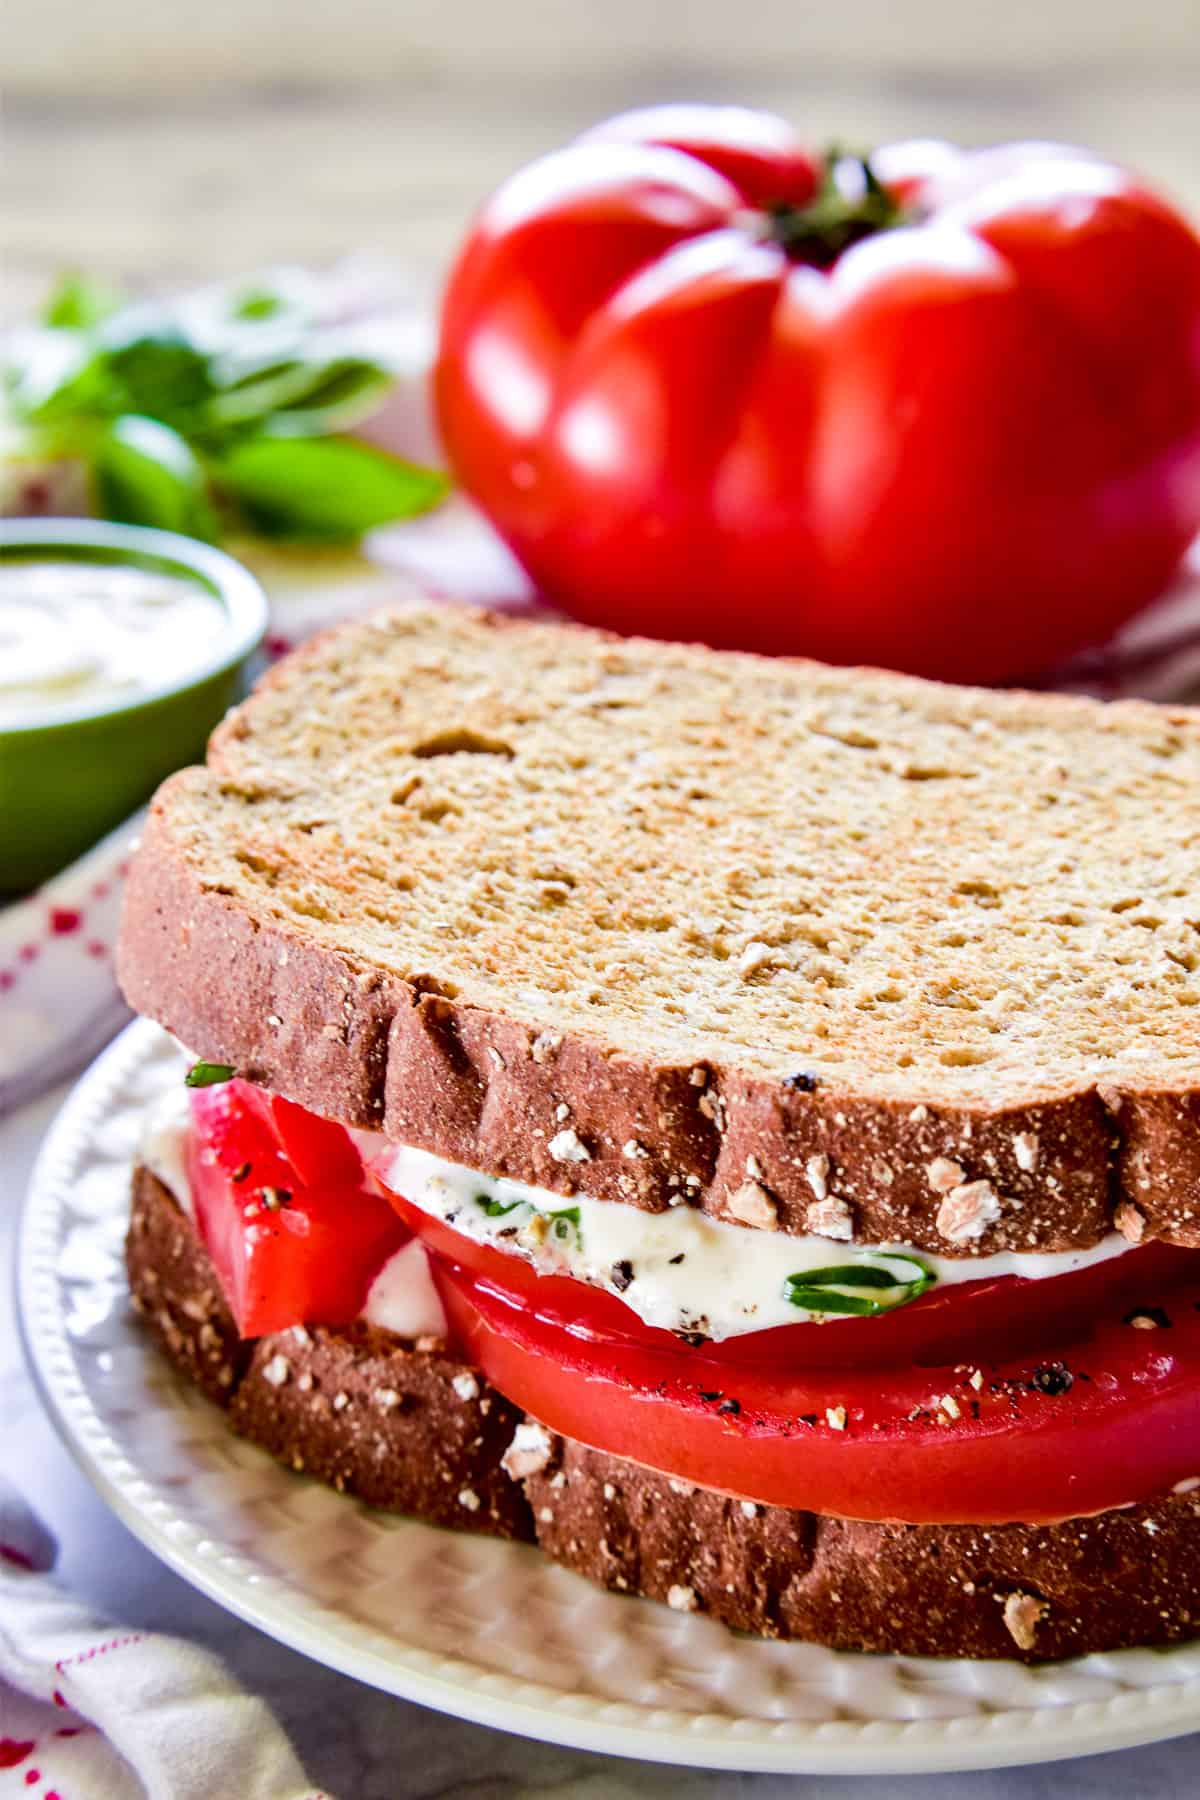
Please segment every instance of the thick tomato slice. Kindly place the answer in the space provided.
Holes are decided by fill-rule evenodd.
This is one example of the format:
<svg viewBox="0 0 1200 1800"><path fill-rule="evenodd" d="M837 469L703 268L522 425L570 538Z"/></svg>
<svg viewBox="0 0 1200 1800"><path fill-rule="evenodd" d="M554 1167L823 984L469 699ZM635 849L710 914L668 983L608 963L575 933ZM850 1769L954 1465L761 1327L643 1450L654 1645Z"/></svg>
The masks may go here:
<svg viewBox="0 0 1200 1800"><path fill-rule="evenodd" d="M284 1154L303 1183L311 1185L361 1185L364 1166L358 1147L344 1126L322 1117L279 1095L272 1095L267 1098L273 1125Z"/></svg>
<svg viewBox="0 0 1200 1800"><path fill-rule="evenodd" d="M556 1431L676 1477L759 1502L852 1518L934 1523L1040 1522L1094 1512L1146 1498L1200 1472L1200 1285L1174 1289L1164 1308L1145 1295L1138 1316L1159 1322L1142 1330L1118 1310L1047 1363L1031 1357L933 1372L922 1368L774 1371L740 1367L677 1344L670 1352L613 1340L602 1350L530 1307L527 1297L435 1254L432 1259L452 1327L471 1358L500 1391Z"/></svg>
<svg viewBox="0 0 1200 1800"><path fill-rule="evenodd" d="M197 1223L243 1337L254 1337L302 1323L340 1325L358 1318L374 1275L410 1234L395 1212L366 1180L355 1144L342 1129L237 1079L195 1091L191 1097L194 1127L187 1157Z"/></svg>
<svg viewBox="0 0 1200 1800"><path fill-rule="evenodd" d="M916 1301L883 1315L784 1326L730 1338L705 1348L706 1355L726 1365L771 1370L863 1367L909 1363L938 1368L972 1356L1011 1356L1033 1347L1041 1354L1085 1331L1100 1309L1123 1294L1132 1297L1191 1278L1200 1283L1200 1251L1151 1244L1090 1267L1039 1281L1008 1276L934 1289ZM566 1276L539 1275L522 1256L471 1239L393 1192L390 1199L408 1227L434 1251L523 1298L545 1321L601 1348L610 1341L624 1341L675 1353L681 1347L672 1332L645 1325L631 1308L614 1295Z"/></svg>

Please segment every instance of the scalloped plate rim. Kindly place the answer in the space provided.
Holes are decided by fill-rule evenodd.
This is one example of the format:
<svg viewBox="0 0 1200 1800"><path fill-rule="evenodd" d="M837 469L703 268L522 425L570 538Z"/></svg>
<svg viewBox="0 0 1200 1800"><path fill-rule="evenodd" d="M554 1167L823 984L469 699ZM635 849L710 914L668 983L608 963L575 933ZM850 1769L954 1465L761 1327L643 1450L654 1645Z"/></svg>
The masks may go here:
<svg viewBox="0 0 1200 1800"><path fill-rule="evenodd" d="M1200 1676L1131 1688L1105 1699L997 1709L980 1718L778 1720L669 1709L570 1693L410 1642L403 1643L316 1600L275 1572L264 1571L249 1585L220 1564L248 1560L232 1544L201 1552L197 1545L214 1541L164 1496L148 1503L149 1476L115 1474L111 1464L130 1460L92 1400L61 1316L53 1260L63 1215L62 1187L88 1155L77 1142L100 1098L149 1051L156 1027L135 1019L83 1073L50 1126L35 1164L20 1223L15 1269L18 1324L36 1389L62 1442L103 1501L141 1543L183 1579L225 1610L305 1656L373 1687L465 1720L567 1747L698 1768L798 1774L929 1773L992 1769L1131 1748L1200 1730ZM1166 1667L1176 1651L1156 1650Z"/></svg>

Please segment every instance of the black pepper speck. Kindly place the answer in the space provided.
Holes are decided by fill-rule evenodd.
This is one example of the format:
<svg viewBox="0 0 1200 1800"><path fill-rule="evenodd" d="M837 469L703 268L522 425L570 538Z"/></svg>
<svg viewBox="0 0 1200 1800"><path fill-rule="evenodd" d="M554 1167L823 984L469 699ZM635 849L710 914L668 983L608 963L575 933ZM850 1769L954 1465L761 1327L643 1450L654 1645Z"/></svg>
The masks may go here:
<svg viewBox="0 0 1200 1800"><path fill-rule="evenodd" d="M1074 1383L1074 1376L1064 1363L1058 1361L1037 1367L1032 1378L1032 1386L1048 1396L1058 1396L1069 1392Z"/></svg>

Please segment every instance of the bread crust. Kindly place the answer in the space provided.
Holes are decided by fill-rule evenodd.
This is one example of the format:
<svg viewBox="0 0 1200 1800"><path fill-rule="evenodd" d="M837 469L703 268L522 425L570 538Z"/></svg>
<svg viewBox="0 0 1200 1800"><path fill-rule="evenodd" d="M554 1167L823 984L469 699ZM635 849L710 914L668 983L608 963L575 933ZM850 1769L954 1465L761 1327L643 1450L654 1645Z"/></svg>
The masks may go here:
<svg viewBox="0 0 1200 1800"><path fill-rule="evenodd" d="M205 1328L221 1329L212 1266L189 1221L154 1176L136 1171L127 1258L134 1303L174 1366L228 1410L231 1426L285 1463L381 1506L479 1532L535 1541L547 1555L613 1591L651 1597L759 1635L876 1652L1040 1660L1185 1639L1200 1630L1200 1489L1100 1515L1043 1526L918 1526L849 1521L731 1499L539 1430L535 1449L508 1473L502 1463L521 1413L440 1346L411 1344L368 1328L277 1334L214 1366ZM230 1381L209 1379L213 1367L229 1367Z"/></svg>
<svg viewBox="0 0 1200 1800"><path fill-rule="evenodd" d="M231 1064L243 1075L314 1110L461 1163L566 1194L577 1192L658 1213L682 1202L728 1219L730 1200L756 1169L780 1230L799 1235L816 1229L809 1211L821 1198L822 1158L837 1171L837 1193L850 1209L857 1243L899 1242L944 1255L984 1256L1002 1250L1056 1251L1093 1245L1117 1224L1130 1236L1200 1246L1200 1096L1190 1091L1086 1091L1051 1095L1002 1111L865 1098L806 1078L778 1083L717 1062L668 1066L615 1052L602 1038L553 1034L521 1020L441 995L429 978L404 979L319 945L285 922L252 917L235 899L205 884L172 834L172 797L186 772L160 789L128 878L118 954L118 975L130 1005L160 1022L201 1057ZM953 1240L940 1227L945 1191L930 1176L942 1162L958 1168L963 1186L986 1181L1003 1200L998 1216L975 1237ZM588 1152L588 1160L561 1164L548 1149L566 1116Z"/></svg>

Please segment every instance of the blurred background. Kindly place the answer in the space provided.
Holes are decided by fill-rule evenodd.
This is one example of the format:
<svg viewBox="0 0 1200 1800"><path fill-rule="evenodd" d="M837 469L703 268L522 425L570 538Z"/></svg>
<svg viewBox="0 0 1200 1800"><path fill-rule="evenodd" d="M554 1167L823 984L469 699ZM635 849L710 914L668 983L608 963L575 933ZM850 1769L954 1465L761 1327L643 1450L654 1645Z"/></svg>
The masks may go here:
<svg viewBox="0 0 1200 1800"><path fill-rule="evenodd" d="M867 143L900 135L946 135L973 143L1035 133L1083 141L1140 167L1194 211L1200 208L1200 0L858 0L854 6L787 0L401 0L126 0L5 0L3 25L5 316L31 309L64 264L137 284L185 281L289 259L320 263L366 247L403 261L418 284L432 287L476 201L508 170L607 113L639 102L683 97L735 100L779 109L814 138Z"/></svg>

